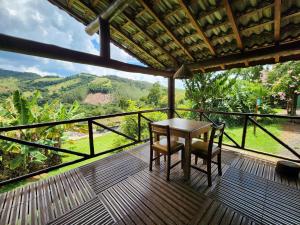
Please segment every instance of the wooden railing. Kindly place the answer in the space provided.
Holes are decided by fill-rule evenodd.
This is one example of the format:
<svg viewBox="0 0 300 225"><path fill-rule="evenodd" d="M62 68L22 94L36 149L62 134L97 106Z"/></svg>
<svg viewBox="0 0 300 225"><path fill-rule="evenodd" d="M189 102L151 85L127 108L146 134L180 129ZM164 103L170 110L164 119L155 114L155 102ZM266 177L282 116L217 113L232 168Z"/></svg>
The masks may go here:
<svg viewBox="0 0 300 225"><path fill-rule="evenodd" d="M294 149L286 143L279 138L273 134L267 129L257 122L257 118L271 118L286 119L291 120L295 122L300 122L300 116L275 115L271 114L263 114L247 113L231 112L213 111L197 110L193 109L177 108L174 113L179 117L183 117L178 113L180 111L191 112L195 113L199 115L199 120L207 120L213 123L217 122L210 119L209 115L213 115L232 116L238 116L243 117L243 126L241 143L239 143L226 132L226 128L224 134L234 145L224 144L225 145L236 148L265 155L287 160L298 162L300 162L300 154ZM250 122L251 123L259 128L270 137L294 155L298 159L293 159L273 154L261 151L254 149L246 148L247 132L248 127Z"/></svg>
<svg viewBox="0 0 300 225"><path fill-rule="evenodd" d="M87 159L95 157L109 153L131 146L147 141L149 139L141 140L141 120L143 119L151 123L151 120L142 114L157 112L168 112L168 108L161 108L163 109L158 109L138 111L132 112L121 113L106 115L77 119L68 120L51 122L37 123L38 124L21 125L9 127L4 127L0 128L0 140L8 141L22 145L44 149L46 149L58 152L79 156L80 158L76 160L49 167L44 169L29 173L24 175L0 182L0 186L22 180L26 178L34 176L51 171L57 169L83 161ZM42 144L25 140L22 140L15 138L3 135L4 132L14 131L18 130L27 129L31 129L45 127L53 127L59 125L70 124L74 124L76 123L80 123L82 124L87 123L88 130L89 146L89 154L77 152L70 150ZM114 133L118 135L122 136L131 141L130 143L119 146L115 148L105 150L95 154L94 143L94 134L93 125L101 127L104 129ZM137 117L138 130L137 139L105 125L97 121L98 120L117 117L133 116L136 115Z"/></svg>
<svg viewBox="0 0 300 225"><path fill-rule="evenodd" d="M151 122L151 119L145 116L146 113L161 112L169 112L169 108L163 108L161 109L147 110L131 112L113 114L77 119L52 122L47 122L41 123L0 128L0 140L3 140L24 145L43 149L47 149L59 152L75 155L80 157L79 159L53 166L37 171L7 180L0 182L0 186L18 181L30 177L44 173L83 161L87 159L110 153L130 146L132 146L149 140L147 139L142 140L141 129L141 119ZM52 127L65 124L74 124L79 123L83 124L87 122L89 143L89 154L77 152L70 150L42 144L19 139L3 135L3 133L11 131L44 127ZM225 130L224 135L235 144L234 145L224 144L226 145L237 148L283 159L300 162L300 160L296 160L268 153L246 148L245 145L247 137L247 133L248 123L251 122L261 129L272 138L283 146L297 157L297 159L300 159L299 153L287 144L281 140L261 125L253 118L257 117L280 118L290 119L300 121L300 116L294 116L273 115L263 114L245 113L229 112L208 111L178 108L174 112L178 117L182 117L179 112L182 111L195 113L199 115L199 120L203 120L205 119L213 123L217 122L210 119L209 115L213 114L237 116L241 116L244 117L243 133L241 143L236 142ZM131 141L130 143L110 149L95 153L94 144L94 135L93 126L97 126L121 136ZM138 132L137 137L130 137L130 136L101 123L98 120L116 117L130 116L131 115L137 115L137 120Z"/></svg>

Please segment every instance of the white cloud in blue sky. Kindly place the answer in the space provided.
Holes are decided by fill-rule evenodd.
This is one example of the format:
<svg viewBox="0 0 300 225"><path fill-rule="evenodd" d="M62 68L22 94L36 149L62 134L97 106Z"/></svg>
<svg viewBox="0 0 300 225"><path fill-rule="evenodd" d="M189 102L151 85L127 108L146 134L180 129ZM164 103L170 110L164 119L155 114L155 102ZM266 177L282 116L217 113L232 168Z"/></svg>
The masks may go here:
<svg viewBox="0 0 300 225"><path fill-rule="evenodd" d="M99 54L99 39L98 35L89 36L84 30L85 27L65 12L45 0L0 0L0 32L5 34L50 44L54 44L59 46L92 54ZM115 75L132 79L153 82L158 81L166 86L168 79L136 73L131 73L100 67L98 67L42 58L7 52L0 51L0 68L19 71L35 72L44 75L58 75L67 76L82 72L91 73L97 75ZM139 61L117 47L111 44L111 54L112 58L123 62L142 65ZM182 87L182 82L176 82L176 86Z"/></svg>

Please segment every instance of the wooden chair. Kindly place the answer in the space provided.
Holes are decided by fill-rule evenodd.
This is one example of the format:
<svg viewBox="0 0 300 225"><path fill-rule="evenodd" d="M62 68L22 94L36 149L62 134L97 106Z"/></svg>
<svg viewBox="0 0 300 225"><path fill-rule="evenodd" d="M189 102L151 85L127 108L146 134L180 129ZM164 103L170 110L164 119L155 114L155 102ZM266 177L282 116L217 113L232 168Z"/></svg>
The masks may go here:
<svg viewBox="0 0 300 225"><path fill-rule="evenodd" d="M191 148L191 153L195 155L195 164L197 164L197 158L199 157L203 159L207 164L207 169L206 171L202 169L195 166L191 165L191 167L207 174L208 180L208 185L210 186L212 185L211 176L211 164L214 163L218 165L218 173L221 177L222 173L221 160L221 152L223 136L225 126L224 122L223 124L217 126L213 125L212 128L210 136L209 142L205 142L200 140L201 139L194 139ZM212 160L216 155L217 157L217 162L212 161ZM213 140L217 139L218 137L218 141L216 145Z"/></svg>
<svg viewBox="0 0 300 225"><path fill-rule="evenodd" d="M150 143L150 161L149 170L152 171L153 161L160 158L162 156L166 156L167 158L167 180L169 180L170 174L170 170L181 162L183 163L184 161L184 144L177 142L178 138L174 136L171 135L171 132L169 126L155 125L151 123L149 123ZM179 161L171 165L171 155L181 150L182 150L182 160ZM153 152L156 151L158 156L154 157L153 156ZM165 136L165 137L160 140L160 136ZM156 140L153 140L154 136Z"/></svg>

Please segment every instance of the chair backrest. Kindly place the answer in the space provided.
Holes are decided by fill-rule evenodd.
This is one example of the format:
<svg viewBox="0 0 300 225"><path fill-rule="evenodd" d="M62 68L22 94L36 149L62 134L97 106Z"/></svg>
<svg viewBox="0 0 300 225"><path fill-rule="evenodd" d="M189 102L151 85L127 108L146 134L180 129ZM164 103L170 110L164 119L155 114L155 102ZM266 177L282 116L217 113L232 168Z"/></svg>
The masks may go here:
<svg viewBox="0 0 300 225"><path fill-rule="evenodd" d="M157 140L159 140L160 136L166 136L167 140L167 143L168 151L170 151L171 143L170 133L170 129L168 125L157 125L150 122L148 125L149 125L150 144L152 147L153 143L153 139L156 135Z"/></svg>
<svg viewBox="0 0 300 225"><path fill-rule="evenodd" d="M225 123L221 123L220 125L212 125L212 129L211 131L209 143L208 150L210 155L211 155L214 141L218 138L217 144L218 142L218 147L220 148L222 147L222 143L225 126Z"/></svg>

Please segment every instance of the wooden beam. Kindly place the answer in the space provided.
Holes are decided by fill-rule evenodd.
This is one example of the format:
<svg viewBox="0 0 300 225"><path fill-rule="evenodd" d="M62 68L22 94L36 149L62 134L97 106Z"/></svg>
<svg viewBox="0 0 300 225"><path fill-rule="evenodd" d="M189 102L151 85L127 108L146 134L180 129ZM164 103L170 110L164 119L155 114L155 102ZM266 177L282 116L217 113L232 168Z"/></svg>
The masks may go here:
<svg viewBox="0 0 300 225"><path fill-rule="evenodd" d="M182 8L186 14L189 19L189 20L200 36L201 38L207 46L210 51L212 55L216 55L216 53L212 45L206 35L202 30L198 23L192 14L192 13L188 7L185 4L182 0L179 0L179 3Z"/></svg>
<svg viewBox="0 0 300 225"><path fill-rule="evenodd" d="M274 10L274 39L277 44L280 40L280 34L281 18L281 0L275 0L274 5L275 3Z"/></svg>
<svg viewBox="0 0 300 225"><path fill-rule="evenodd" d="M108 20L105 20L100 17L99 20L100 28L100 56L101 56L107 59L110 59L110 29Z"/></svg>
<svg viewBox="0 0 300 225"><path fill-rule="evenodd" d="M138 30L140 32L142 32L145 37L149 40L158 48L172 60L175 68L178 67L178 63L176 59L166 50L162 47L161 47L159 43L151 37L150 36L145 29L144 29L139 25L128 15L124 12L123 13L123 14L128 21L129 22L133 24Z"/></svg>
<svg viewBox="0 0 300 225"><path fill-rule="evenodd" d="M64 48L54 45L46 44L29 40L14 37L2 34L0 34L0 50L14 52L29 55L71 62L96 66L104 67L128 72L141 73L161 76L168 77L172 77L175 71L170 71L162 70L140 66L124 63L116 60L108 59L103 58L103 57L77 51Z"/></svg>
<svg viewBox="0 0 300 225"><path fill-rule="evenodd" d="M229 0L224 0L224 3L228 19L230 22L233 32L234 32L237 43L238 48L241 50L243 49L243 46L240 34L239 33L239 32L236 22L234 18L234 15L233 15L231 7L228 1Z"/></svg>
<svg viewBox="0 0 300 225"><path fill-rule="evenodd" d="M130 39L125 35L118 29L116 28L112 25L110 25L110 27L112 30L112 31L117 33L125 39L132 45L133 45L138 49L143 52L145 52L143 53L149 57L163 68L164 68L168 67L164 65L155 57L157 56L153 56L149 53L142 47L141 47L136 43L132 40ZM86 8L92 12L95 17L97 16L96 12L92 9L83 3L81 1L82 6ZM121 47L127 52L128 52L128 48ZM137 56L134 53L135 57ZM123 15L125 16L124 13Z"/></svg>
<svg viewBox="0 0 300 225"><path fill-rule="evenodd" d="M194 61L194 59L192 55L190 53L184 46L175 36L170 30L160 19L156 14L150 7L148 4L148 2L143 0L140 0L139 2L155 20L159 23L161 27L163 27L167 34L173 39L176 44L180 46L188 57L193 61Z"/></svg>
<svg viewBox="0 0 300 225"><path fill-rule="evenodd" d="M131 51L127 48L123 46L116 41L112 39L111 38L111 42L116 46L124 51L131 56L135 58L142 63L149 67L151 67L151 65L147 62L142 59L138 58L140 57L135 54L135 53ZM59 2L51 0L48 0L54 5L55 5L61 9L68 11L67 7L63 4ZM88 23L86 19L87 18L81 18L76 15L71 13L72 16L85 25L89 24ZM87 6L81 2L77 2L77 4L81 4L82 6L87 8L88 10L88 6ZM93 14L92 15L96 17L96 13L91 9L90 9Z"/></svg>
<svg viewBox="0 0 300 225"><path fill-rule="evenodd" d="M128 42L131 43L129 44L135 46L136 49L140 51L144 53L142 54L148 55L146 56L150 58L158 64L163 68L167 67L164 65L153 56L149 53L148 52L148 51L138 45L132 40L129 38L118 29L117 29L112 26L111 26L113 34L114 33L115 33L120 36Z"/></svg>
<svg viewBox="0 0 300 225"><path fill-rule="evenodd" d="M175 79L173 77L169 77L168 80L168 106L169 110L168 113L168 117L169 119L174 118L175 108Z"/></svg>
<svg viewBox="0 0 300 225"><path fill-rule="evenodd" d="M103 12L98 16L100 17L104 20L112 21L114 17L121 13L130 3L133 0L115 0L107 9L107 10ZM86 26L85 31L90 35L92 35L96 33L99 29L98 17L95 20L91 22Z"/></svg>
<svg viewBox="0 0 300 225"><path fill-rule="evenodd" d="M296 55L300 54L300 41L297 41L286 44L281 45L268 47L260 49L247 52L245 52L228 56L220 57L212 59L206 60L200 62L192 63L188 65L191 70L198 70L199 68L203 68L216 67L222 65L236 64L240 64L244 65L245 61L260 61L271 58L276 58L274 57L281 56Z"/></svg>

